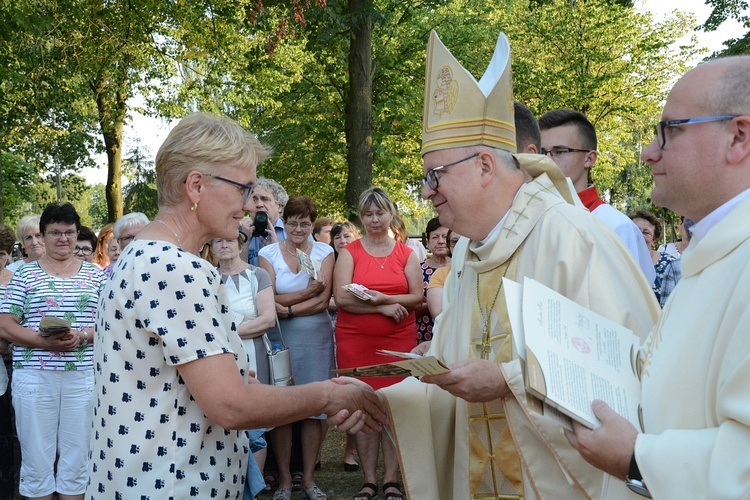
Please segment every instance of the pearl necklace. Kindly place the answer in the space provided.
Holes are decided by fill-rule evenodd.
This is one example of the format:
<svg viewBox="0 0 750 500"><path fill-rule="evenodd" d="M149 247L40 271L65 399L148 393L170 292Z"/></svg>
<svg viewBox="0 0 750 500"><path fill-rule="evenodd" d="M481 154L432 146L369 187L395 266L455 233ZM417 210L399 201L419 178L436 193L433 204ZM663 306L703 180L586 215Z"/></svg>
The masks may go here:
<svg viewBox="0 0 750 500"><path fill-rule="evenodd" d="M164 221L159 219L155 219L154 222L158 223L168 228L176 238L178 246L182 248L184 248L183 244L182 244L180 239L176 232L169 224Z"/></svg>
<svg viewBox="0 0 750 500"><path fill-rule="evenodd" d="M74 258L74 257L69 260L69 261L67 265L60 270L57 270L51 263L51 262L47 256L45 254L45 259L47 262L49 267L54 271L56 276L58 276L67 269L68 269L73 262L74 261L78 259Z"/></svg>

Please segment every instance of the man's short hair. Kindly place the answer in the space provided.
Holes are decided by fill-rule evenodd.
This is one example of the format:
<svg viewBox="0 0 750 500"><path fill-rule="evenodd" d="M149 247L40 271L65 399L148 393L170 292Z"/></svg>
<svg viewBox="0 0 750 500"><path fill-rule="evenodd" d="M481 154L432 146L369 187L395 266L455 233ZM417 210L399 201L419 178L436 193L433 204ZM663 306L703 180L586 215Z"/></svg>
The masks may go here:
<svg viewBox="0 0 750 500"><path fill-rule="evenodd" d="M593 150L597 150L597 139L596 132L594 127L584 114L578 111L567 109L558 109L546 113L539 118L539 125L542 131L568 125L573 125L577 127L579 135L582 141L582 147L588 149Z"/></svg>
<svg viewBox="0 0 750 500"><path fill-rule="evenodd" d="M708 92L706 103L709 108L709 113L720 115L750 115L750 91L748 91L748 74L750 74L750 56L737 56L716 60L716 62L728 62L729 64L726 69L717 79L716 83Z"/></svg>
<svg viewBox="0 0 750 500"><path fill-rule="evenodd" d="M534 144L539 152L541 149L541 133L539 124L530 109L520 102L514 101L514 116L516 135L517 150L520 152L524 150L528 144Z"/></svg>
<svg viewBox="0 0 750 500"><path fill-rule="evenodd" d="M268 190L272 193L276 201L281 207L282 212L287 203L289 199L289 197L285 189L277 182L271 179L265 178L258 178L256 182L255 187L262 188Z"/></svg>

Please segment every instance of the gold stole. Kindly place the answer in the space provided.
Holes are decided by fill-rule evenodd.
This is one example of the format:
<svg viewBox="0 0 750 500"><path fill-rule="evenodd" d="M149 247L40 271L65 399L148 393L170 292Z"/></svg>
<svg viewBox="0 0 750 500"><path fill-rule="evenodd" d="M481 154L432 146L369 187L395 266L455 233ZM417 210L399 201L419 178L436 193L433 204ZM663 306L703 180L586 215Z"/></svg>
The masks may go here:
<svg viewBox="0 0 750 500"><path fill-rule="evenodd" d="M520 461L506 421L501 399L483 403L468 403L469 421L470 474L471 499L520 499L523 485ZM476 275L476 300L472 309L471 324L475 325L472 334L470 358L490 360L499 363L510 360L510 326L502 286L503 277L515 280L518 259L517 250L506 262L491 270Z"/></svg>

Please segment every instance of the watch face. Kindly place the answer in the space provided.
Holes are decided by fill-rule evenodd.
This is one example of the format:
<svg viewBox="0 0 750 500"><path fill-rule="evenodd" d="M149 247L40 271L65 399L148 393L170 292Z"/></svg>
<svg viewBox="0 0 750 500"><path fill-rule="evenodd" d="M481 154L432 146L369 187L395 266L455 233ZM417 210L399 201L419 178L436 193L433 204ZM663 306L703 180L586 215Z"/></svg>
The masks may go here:
<svg viewBox="0 0 750 500"><path fill-rule="evenodd" d="M651 495L648 489L642 481L634 479L627 478L625 482L627 487L632 491L642 496L646 497L651 498Z"/></svg>

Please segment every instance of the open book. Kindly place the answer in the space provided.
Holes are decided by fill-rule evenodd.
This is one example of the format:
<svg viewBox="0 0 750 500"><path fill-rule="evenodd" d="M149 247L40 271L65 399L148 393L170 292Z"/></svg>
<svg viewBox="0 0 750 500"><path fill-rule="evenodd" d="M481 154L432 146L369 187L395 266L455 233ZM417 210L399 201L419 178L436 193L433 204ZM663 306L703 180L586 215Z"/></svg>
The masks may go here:
<svg viewBox="0 0 750 500"><path fill-rule="evenodd" d="M525 363L525 380L527 392L591 429L601 426L591 409L591 403L596 399L602 400L637 427L642 430L640 410L640 385L637 366L640 339L628 329L593 312L530 278L525 278L523 286L504 278L504 285L516 353Z"/></svg>
<svg viewBox="0 0 750 500"><path fill-rule="evenodd" d="M379 377L402 376L411 376L420 377L426 375L440 374L450 371L445 364L434 356L428 356L424 357L417 354L399 352L381 349L376 352L379 354L397 357L406 359L403 361L391 362L380 364L347 369L339 369L334 371L340 375L355 377Z"/></svg>

